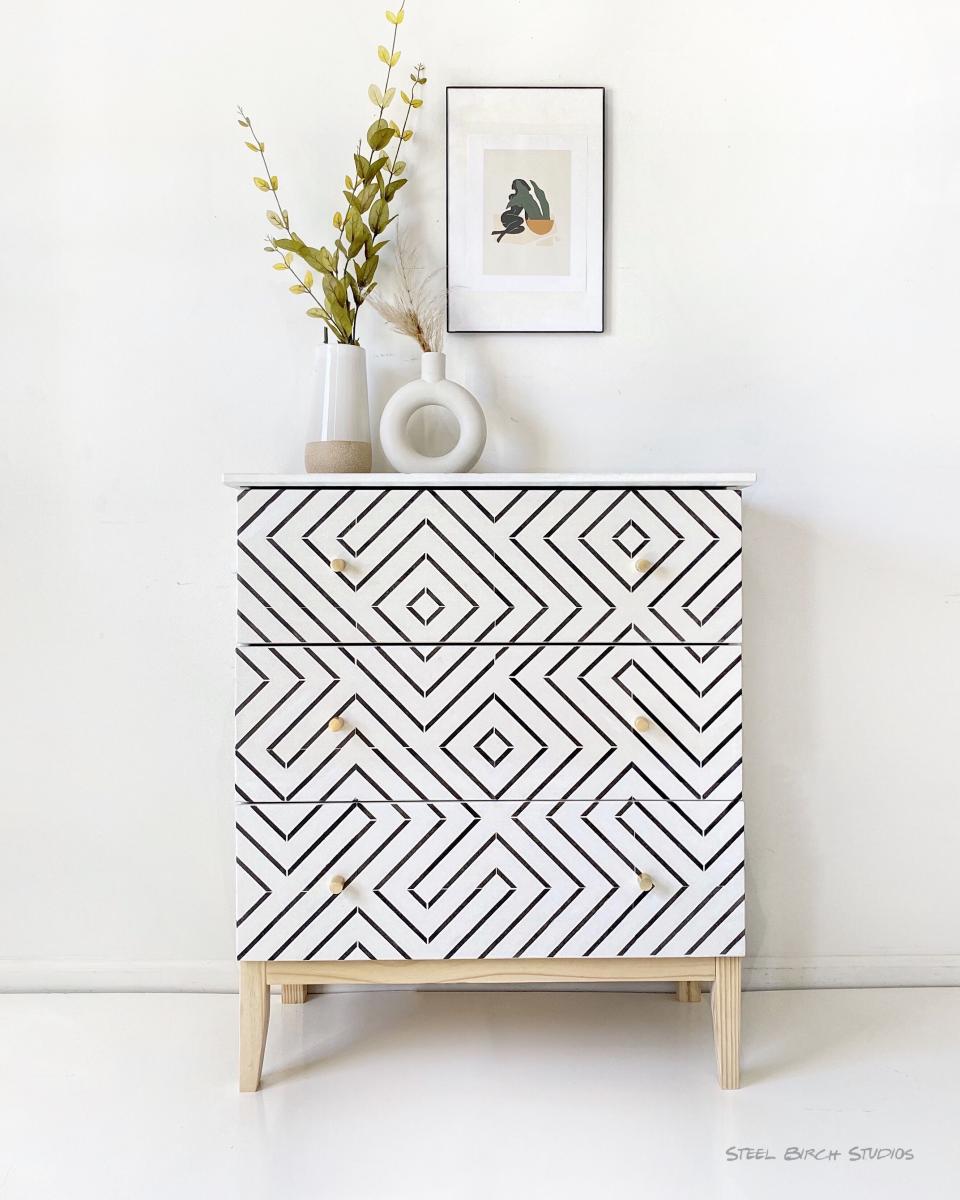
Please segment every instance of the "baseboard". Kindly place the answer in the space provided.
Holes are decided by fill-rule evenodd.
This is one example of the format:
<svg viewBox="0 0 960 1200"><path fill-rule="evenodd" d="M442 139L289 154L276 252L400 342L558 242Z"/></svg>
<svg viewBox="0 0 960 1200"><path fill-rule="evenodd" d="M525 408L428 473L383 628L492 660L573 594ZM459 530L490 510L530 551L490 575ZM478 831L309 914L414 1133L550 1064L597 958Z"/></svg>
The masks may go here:
<svg viewBox="0 0 960 1200"><path fill-rule="evenodd" d="M164 962L132 962L126 963L61 960L44 961L0 960L0 992L139 992L232 993L237 991L237 964L229 961ZM824 988L960 986L960 955L900 955L888 956L746 957L742 979L745 990L782 990ZM666 990L663 984L606 984L589 986L609 990ZM551 985L557 987L582 990L583 985ZM542 985L512 985L535 989Z"/></svg>
<svg viewBox="0 0 960 1200"><path fill-rule="evenodd" d="M237 963L229 961L197 961L123 962L63 960L32 961L28 960L0 960L0 992L81 992L233 993L237 992Z"/></svg>
<svg viewBox="0 0 960 1200"><path fill-rule="evenodd" d="M744 963L743 978L745 990L792 990L812 988L858 988L960 986L960 955L868 955L870 956L747 957Z"/></svg>

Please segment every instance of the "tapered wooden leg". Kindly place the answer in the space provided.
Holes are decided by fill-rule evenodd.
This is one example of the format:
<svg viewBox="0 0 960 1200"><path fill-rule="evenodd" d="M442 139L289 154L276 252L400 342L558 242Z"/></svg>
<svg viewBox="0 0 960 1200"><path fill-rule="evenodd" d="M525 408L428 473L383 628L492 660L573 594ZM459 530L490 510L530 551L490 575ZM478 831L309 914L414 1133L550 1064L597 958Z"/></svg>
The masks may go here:
<svg viewBox="0 0 960 1200"><path fill-rule="evenodd" d="M719 1082L722 1089L737 1089L740 1083L741 972L742 959L738 957L717 957L715 961L716 976L711 990L711 1005Z"/></svg>
<svg viewBox="0 0 960 1200"><path fill-rule="evenodd" d="M283 1004L302 1004L306 1002L307 998L307 985L303 984L281 984L281 996Z"/></svg>
<svg viewBox="0 0 960 1200"><path fill-rule="evenodd" d="M679 1002L698 1003L701 999L701 990L699 981L679 981L677 984L677 991L676 998Z"/></svg>
<svg viewBox="0 0 960 1200"><path fill-rule="evenodd" d="M240 973L240 1031L239 1088L241 1092L255 1092L259 1086L269 1021L270 997L266 974L266 963L261 961L243 961L239 963Z"/></svg>

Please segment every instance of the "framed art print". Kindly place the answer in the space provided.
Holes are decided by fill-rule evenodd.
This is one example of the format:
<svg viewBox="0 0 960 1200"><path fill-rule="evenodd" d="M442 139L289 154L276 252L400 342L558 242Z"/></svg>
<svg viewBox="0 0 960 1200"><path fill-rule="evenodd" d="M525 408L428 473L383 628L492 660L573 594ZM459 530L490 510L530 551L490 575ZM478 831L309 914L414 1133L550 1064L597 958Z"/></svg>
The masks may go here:
<svg viewBox="0 0 960 1200"><path fill-rule="evenodd" d="M603 332L604 91L601 87L454 87L447 87L447 327L449 332Z"/></svg>

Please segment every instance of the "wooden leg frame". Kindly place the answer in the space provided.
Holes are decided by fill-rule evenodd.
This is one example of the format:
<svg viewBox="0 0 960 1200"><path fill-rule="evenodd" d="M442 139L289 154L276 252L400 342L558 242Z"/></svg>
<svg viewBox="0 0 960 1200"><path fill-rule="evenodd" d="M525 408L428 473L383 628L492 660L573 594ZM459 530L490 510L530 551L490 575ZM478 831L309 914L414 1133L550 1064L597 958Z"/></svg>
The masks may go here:
<svg viewBox="0 0 960 1200"><path fill-rule="evenodd" d="M269 1019L270 985L280 985L284 1004L305 1002L309 984L502 984L517 983L676 982L679 1002L699 1002L702 983L712 983L711 1004L719 1083L723 1089L739 1088L741 958L649 958L645 959L522 959L512 960L288 962L241 961L240 965L240 1091L256 1091L259 1086Z"/></svg>

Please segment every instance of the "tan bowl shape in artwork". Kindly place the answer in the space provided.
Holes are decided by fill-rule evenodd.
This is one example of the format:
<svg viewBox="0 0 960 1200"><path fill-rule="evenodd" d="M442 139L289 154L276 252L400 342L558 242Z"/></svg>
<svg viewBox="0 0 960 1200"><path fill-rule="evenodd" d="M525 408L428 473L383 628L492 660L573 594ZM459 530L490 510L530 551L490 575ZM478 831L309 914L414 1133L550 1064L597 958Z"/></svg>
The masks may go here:
<svg viewBox="0 0 960 1200"><path fill-rule="evenodd" d="M554 219L547 219L540 218L536 219L527 219L527 228L538 235L544 235L550 232L554 225Z"/></svg>

